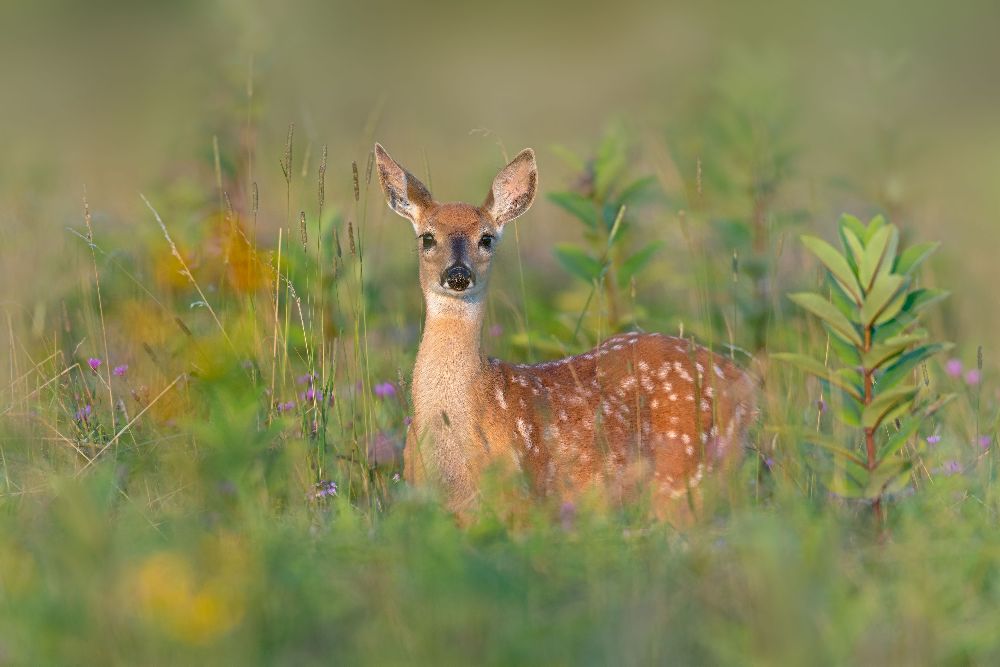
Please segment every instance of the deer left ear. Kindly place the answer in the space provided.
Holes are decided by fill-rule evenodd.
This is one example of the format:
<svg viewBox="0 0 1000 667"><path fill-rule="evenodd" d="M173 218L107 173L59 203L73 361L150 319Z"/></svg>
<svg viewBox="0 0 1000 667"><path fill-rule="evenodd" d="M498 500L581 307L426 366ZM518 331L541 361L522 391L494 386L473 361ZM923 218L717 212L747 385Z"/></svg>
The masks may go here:
<svg viewBox="0 0 1000 667"><path fill-rule="evenodd" d="M430 193L423 184L394 160L379 143L375 143L375 155L379 180L385 194L389 207L398 214L407 218L416 226L424 213L433 206L433 199Z"/></svg>
<svg viewBox="0 0 1000 667"><path fill-rule="evenodd" d="M537 187L537 167L533 150L529 148L522 151L505 167L495 177L491 190L481 209L489 214L498 226L502 226L518 217L528 210L535 198Z"/></svg>

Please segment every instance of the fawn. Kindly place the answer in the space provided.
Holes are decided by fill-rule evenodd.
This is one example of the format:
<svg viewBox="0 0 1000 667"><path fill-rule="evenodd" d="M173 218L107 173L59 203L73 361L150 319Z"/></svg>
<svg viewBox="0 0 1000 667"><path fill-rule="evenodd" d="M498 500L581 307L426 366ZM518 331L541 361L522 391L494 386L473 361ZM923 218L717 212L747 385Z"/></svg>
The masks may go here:
<svg viewBox="0 0 1000 667"><path fill-rule="evenodd" d="M585 354L534 365L511 364L482 356L481 339L487 286L493 257L507 226L531 207L538 187L534 151L526 148L498 173L482 205L436 202L426 187L375 144L377 173L391 210L410 220L416 233L420 284L426 304L426 321L413 372L412 397L415 412L404 448L404 476L411 485L437 481L445 492L449 509L461 516L476 506L482 472L498 465L523 473L536 495L574 503L583 493L596 492L617 503L650 492L657 515L668 516L677 499L689 495L706 474L740 457L741 443L757 413L755 380L731 362L684 339L657 334L624 333L611 338Z"/></svg>

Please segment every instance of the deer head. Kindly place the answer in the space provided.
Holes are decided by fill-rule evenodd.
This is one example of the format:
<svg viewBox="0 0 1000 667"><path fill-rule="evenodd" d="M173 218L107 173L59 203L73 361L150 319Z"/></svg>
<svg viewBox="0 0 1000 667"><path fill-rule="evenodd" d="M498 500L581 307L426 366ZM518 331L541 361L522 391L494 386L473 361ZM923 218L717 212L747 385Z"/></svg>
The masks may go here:
<svg viewBox="0 0 1000 667"><path fill-rule="evenodd" d="M429 306L466 304L479 302L486 290L492 259L506 225L527 211L534 200L537 186L537 169L533 150L525 149L497 174L483 204L478 206L458 202L450 203L437 203L423 183L396 162L380 144L375 144L375 152L379 179L391 209L411 221L416 235L421 288Z"/></svg>

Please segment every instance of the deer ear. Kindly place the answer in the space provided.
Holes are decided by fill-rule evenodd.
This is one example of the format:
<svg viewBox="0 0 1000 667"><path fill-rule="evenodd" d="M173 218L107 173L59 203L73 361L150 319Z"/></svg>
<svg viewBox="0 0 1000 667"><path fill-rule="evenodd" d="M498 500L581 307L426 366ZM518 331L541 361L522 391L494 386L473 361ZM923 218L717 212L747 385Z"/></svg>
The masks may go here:
<svg viewBox="0 0 1000 667"><path fill-rule="evenodd" d="M529 148L522 151L505 167L496 176L482 208L491 216L497 225L501 226L515 219L528 210L534 200L537 187L537 167L533 150Z"/></svg>
<svg viewBox="0 0 1000 667"><path fill-rule="evenodd" d="M375 147L376 162L379 180L386 196L389 207L398 214L409 219L416 225L424 210L430 207L433 203L433 199L427 188L415 177L398 164L385 150L380 144L376 142Z"/></svg>

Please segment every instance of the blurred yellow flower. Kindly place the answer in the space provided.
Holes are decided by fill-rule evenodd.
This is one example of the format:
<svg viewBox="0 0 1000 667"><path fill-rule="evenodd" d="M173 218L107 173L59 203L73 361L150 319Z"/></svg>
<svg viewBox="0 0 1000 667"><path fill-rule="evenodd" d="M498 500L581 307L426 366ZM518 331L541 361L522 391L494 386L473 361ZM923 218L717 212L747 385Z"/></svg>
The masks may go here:
<svg viewBox="0 0 1000 667"><path fill-rule="evenodd" d="M161 552L146 558L130 577L128 591L145 620L159 627L170 636L190 644L207 644L230 631L242 621L245 611L244 585L246 580L246 559L233 538L223 537L210 540L205 551L209 560L210 575L199 580L194 571L191 560L175 552Z"/></svg>

